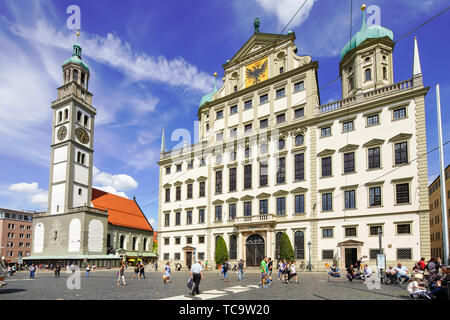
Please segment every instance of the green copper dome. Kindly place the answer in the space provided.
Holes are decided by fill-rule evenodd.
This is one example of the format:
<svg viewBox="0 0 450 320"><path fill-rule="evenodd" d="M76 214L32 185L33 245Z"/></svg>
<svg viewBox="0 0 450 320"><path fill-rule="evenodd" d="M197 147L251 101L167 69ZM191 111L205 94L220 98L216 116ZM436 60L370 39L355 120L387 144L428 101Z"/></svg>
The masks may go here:
<svg viewBox="0 0 450 320"><path fill-rule="evenodd" d="M341 52L340 57L341 61L345 54L349 51L357 47L364 41L367 39L389 37L393 42L393 32L390 30L379 25L374 25L368 28L366 25L365 12L363 10L362 23L361 28L351 39L344 47Z"/></svg>
<svg viewBox="0 0 450 320"><path fill-rule="evenodd" d="M83 61L82 62L81 55L82 49L80 45L77 43L76 42L73 46L73 53L72 57L64 61L62 65L63 66L69 63L72 63L77 64L81 66L89 71L89 68L87 64Z"/></svg>
<svg viewBox="0 0 450 320"><path fill-rule="evenodd" d="M213 91L203 96L200 102L199 108L200 107L207 102L211 102L212 100L213 95L217 92L217 88L215 83L214 89Z"/></svg>

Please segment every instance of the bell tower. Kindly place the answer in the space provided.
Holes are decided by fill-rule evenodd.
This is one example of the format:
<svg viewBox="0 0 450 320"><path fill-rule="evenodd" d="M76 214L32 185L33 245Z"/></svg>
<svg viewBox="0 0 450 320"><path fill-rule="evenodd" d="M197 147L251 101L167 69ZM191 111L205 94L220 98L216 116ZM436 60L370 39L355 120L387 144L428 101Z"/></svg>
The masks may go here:
<svg viewBox="0 0 450 320"><path fill-rule="evenodd" d="M53 101L51 107L53 111L52 134L50 169L48 200L48 214L55 214L68 213L69 209L81 206L91 206L92 190L92 184L94 121L96 110L92 105L92 95L88 89L90 74L89 67L82 59L82 48L78 42L79 32L77 32L77 40L73 47L73 56L62 63L63 85L57 89L57 100Z"/></svg>

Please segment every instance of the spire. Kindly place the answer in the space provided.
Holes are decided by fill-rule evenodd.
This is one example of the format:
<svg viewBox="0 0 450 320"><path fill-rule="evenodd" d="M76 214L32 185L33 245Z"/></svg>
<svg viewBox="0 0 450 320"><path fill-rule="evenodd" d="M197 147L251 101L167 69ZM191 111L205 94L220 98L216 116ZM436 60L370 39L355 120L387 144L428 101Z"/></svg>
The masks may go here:
<svg viewBox="0 0 450 320"><path fill-rule="evenodd" d="M413 77L417 75L422 74L418 48L417 39L418 38L414 37L414 49L413 68Z"/></svg>
<svg viewBox="0 0 450 320"><path fill-rule="evenodd" d="M165 140L164 127L162 131L161 146L161 153L165 152Z"/></svg>

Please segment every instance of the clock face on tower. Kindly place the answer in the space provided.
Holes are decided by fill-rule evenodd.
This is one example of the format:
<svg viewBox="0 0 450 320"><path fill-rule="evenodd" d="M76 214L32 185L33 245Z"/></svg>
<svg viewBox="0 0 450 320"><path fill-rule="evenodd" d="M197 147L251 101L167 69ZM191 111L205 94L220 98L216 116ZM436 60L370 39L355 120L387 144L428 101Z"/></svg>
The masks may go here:
<svg viewBox="0 0 450 320"><path fill-rule="evenodd" d="M80 142L84 144L88 143L89 141L89 135L87 131L83 128L79 127L75 130L75 135Z"/></svg>
<svg viewBox="0 0 450 320"><path fill-rule="evenodd" d="M57 136L58 140L62 140L66 137L67 133L67 128L64 126L63 126L59 128L57 132Z"/></svg>

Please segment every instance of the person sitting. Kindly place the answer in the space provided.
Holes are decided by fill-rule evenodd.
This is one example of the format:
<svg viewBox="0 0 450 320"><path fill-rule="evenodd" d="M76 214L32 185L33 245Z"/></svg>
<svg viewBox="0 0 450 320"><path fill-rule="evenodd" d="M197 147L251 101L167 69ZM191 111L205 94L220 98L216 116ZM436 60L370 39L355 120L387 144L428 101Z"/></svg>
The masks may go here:
<svg viewBox="0 0 450 320"><path fill-rule="evenodd" d="M403 266L401 262L398 262L398 264L395 270L397 274L397 279L399 283L402 283L402 279L406 279L403 281L407 282L406 281L410 280L410 276L407 274L409 273L408 269L404 266Z"/></svg>
<svg viewBox="0 0 450 320"><path fill-rule="evenodd" d="M354 269L353 265L350 265L347 269L347 275L346 275L349 280L349 282L352 282L353 278L354 280L356 276L356 273Z"/></svg>
<svg viewBox="0 0 450 320"><path fill-rule="evenodd" d="M418 284L416 277L413 277L409 279L407 289L408 292L413 299L422 298L430 299L431 301L431 296L427 290L423 287Z"/></svg>
<svg viewBox="0 0 450 320"><path fill-rule="evenodd" d="M389 266L385 273L386 273L386 277L390 282L395 284L397 281L397 273L393 267L391 266Z"/></svg>
<svg viewBox="0 0 450 320"><path fill-rule="evenodd" d="M366 263L364 266L364 268L362 274L362 276L361 276L364 281L372 275L372 272L370 268Z"/></svg>
<svg viewBox="0 0 450 320"><path fill-rule="evenodd" d="M422 271L424 271L426 268L425 258L423 256L420 261L419 260L418 264Z"/></svg>
<svg viewBox="0 0 450 320"><path fill-rule="evenodd" d="M336 265L333 265L329 270L328 274L333 277L338 277L342 276L340 274L339 268L336 267Z"/></svg>

